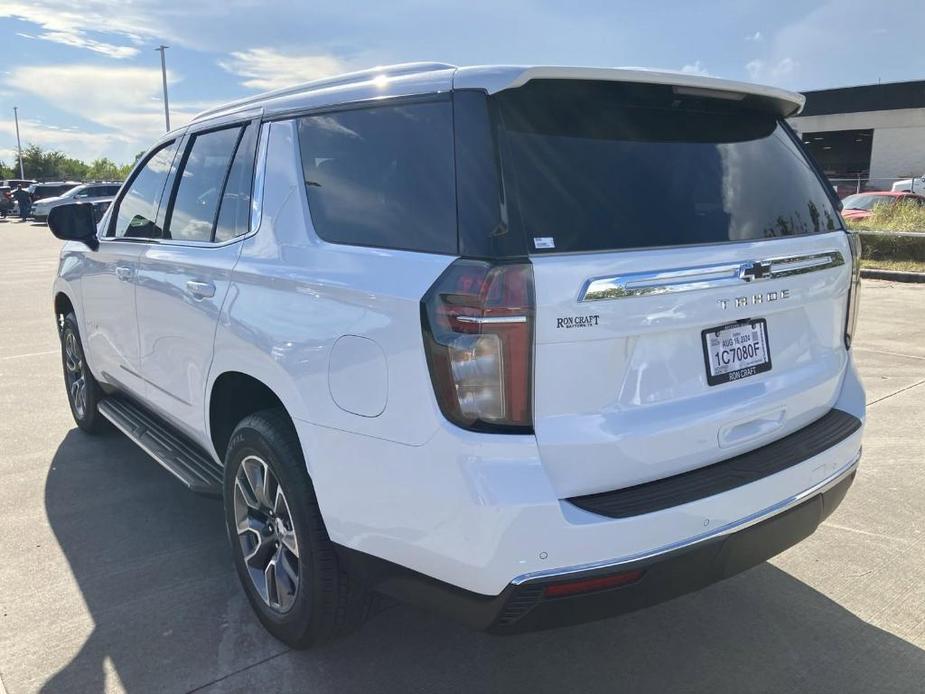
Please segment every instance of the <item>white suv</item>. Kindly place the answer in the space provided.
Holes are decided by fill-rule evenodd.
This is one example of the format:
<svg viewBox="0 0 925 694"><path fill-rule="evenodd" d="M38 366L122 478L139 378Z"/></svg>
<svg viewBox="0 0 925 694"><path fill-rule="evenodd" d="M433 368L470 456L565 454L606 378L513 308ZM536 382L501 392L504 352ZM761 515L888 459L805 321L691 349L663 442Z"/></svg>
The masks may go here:
<svg viewBox="0 0 925 694"><path fill-rule="evenodd" d="M250 98L202 114L158 142L136 167L97 229L85 204L54 208L49 224L65 243L54 291L68 393L77 425L93 434L110 421L192 490L222 495L236 567L249 600L270 632L295 647L318 643L360 622L378 593L419 603L494 632L512 632L609 616L667 599L747 569L807 537L842 500L859 464L865 401L850 349L858 301L858 248L844 227L829 187L784 120L799 110L803 97L776 89L680 74L611 69L413 64L361 72Z"/></svg>

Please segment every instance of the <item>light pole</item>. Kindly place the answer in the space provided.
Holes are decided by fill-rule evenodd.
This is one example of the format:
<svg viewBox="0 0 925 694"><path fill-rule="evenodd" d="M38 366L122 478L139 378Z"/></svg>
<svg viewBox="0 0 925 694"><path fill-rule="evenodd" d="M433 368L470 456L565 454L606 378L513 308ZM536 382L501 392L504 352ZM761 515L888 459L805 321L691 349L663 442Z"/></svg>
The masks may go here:
<svg viewBox="0 0 925 694"><path fill-rule="evenodd" d="M18 107L14 106L13 108L14 112L15 128L17 141L18 155L20 174L20 178L24 180L24 174L22 154L18 121Z"/></svg>
<svg viewBox="0 0 925 694"><path fill-rule="evenodd" d="M170 129L169 110L166 73L165 50L170 47L161 44L159 47L153 50L160 52L161 65L162 69L162 78L164 102L165 119L166 129L168 132Z"/></svg>

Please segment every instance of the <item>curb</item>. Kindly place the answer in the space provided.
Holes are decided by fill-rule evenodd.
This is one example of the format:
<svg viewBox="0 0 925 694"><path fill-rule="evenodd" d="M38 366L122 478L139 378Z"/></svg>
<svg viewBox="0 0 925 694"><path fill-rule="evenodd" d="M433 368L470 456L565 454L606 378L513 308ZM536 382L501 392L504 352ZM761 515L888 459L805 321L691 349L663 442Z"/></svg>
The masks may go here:
<svg viewBox="0 0 925 694"><path fill-rule="evenodd" d="M896 271L868 268L861 268L860 272L861 278L872 279L887 280L899 282L918 283L925 283L925 273L921 272L912 272Z"/></svg>

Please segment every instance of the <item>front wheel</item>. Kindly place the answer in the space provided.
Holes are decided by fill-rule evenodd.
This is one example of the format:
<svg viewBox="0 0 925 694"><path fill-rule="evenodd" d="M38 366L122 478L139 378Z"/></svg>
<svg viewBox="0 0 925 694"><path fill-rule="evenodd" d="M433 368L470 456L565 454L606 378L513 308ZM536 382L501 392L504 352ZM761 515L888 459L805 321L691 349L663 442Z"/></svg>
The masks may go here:
<svg viewBox="0 0 925 694"><path fill-rule="evenodd" d="M63 319L60 332L62 351L62 359L65 383L70 407L75 422L80 429L87 433L96 434L106 431L109 427L109 422L97 411L97 406L103 395L99 385L87 366L75 314L70 312Z"/></svg>
<svg viewBox="0 0 925 694"><path fill-rule="evenodd" d="M341 567L332 542L328 537L293 425L283 410L268 410L246 417L234 430L226 453L224 471L224 499L226 523L237 572L248 599L264 627L275 637L294 648L305 648L322 643L350 631L365 619L370 603L369 592Z"/></svg>

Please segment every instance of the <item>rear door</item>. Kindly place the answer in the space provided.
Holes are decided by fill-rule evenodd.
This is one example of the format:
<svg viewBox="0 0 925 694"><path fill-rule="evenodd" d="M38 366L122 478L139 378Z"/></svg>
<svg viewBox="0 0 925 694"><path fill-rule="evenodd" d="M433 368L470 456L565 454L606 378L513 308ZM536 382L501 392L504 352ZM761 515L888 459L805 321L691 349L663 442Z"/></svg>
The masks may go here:
<svg viewBox="0 0 925 694"><path fill-rule="evenodd" d="M142 372L147 384L147 402L182 430L195 437L204 432L204 400L205 382L211 362L217 320L241 246L239 239L247 230L256 137L256 124L238 124L189 135L165 210L162 237L145 247L139 259L137 301Z"/></svg>
<svg viewBox="0 0 925 694"><path fill-rule="evenodd" d="M760 446L806 425L827 412L836 399L847 362L844 333L851 260L846 233L819 178L782 122L759 108L659 86L539 81L500 95L506 186L532 254L536 290L535 430L543 461L561 497L631 486L710 464Z"/></svg>

